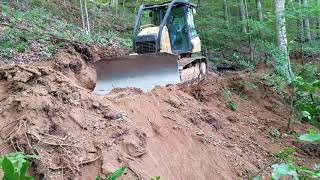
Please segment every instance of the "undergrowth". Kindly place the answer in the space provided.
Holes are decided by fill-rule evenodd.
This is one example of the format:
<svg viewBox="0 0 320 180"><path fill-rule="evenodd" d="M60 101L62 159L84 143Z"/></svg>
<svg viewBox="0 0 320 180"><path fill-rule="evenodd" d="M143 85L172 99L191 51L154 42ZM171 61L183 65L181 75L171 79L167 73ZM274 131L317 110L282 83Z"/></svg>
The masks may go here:
<svg viewBox="0 0 320 180"><path fill-rule="evenodd" d="M237 105L232 99L232 94L229 90L225 90L227 91L224 91L224 97L227 102L227 107L233 111L237 111Z"/></svg>
<svg viewBox="0 0 320 180"><path fill-rule="evenodd" d="M289 147L279 151L276 155L277 159L278 162L272 165L272 175L271 175L273 180L278 180L282 178L287 176L291 176L294 180L301 180L316 179L320 178L320 166L319 164L315 164L313 168L310 168L306 166L302 165L298 165L294 156L295 151L293 147ZM303 139L300 135L299 139Z"/></svg>
<svg viewBox="0 0 320 180"><path fill-rule="evenodd" d="M0 32L0 58L12 58L17 54L26 52L28 48L35 49L32 53L39 52L38 56L41 58L47 58L53 56L58 49L64 46L65 43L74 42L103 46L108 46L113 45L127 47L131 45L128 39L122 37L116 32L111 30L105 31L102 33L97 33L87 34L83 29L76 25L68 22L60 17L55 16L46 9L39 7L32 7L27 11L11 7L3 1L0 5L0 18L3 29Z"/></svg>
<svg viewBox="0 0 320 180"><path fill-rule="evenodd" d="M270 165L272 170L271 175L271 180L279 180L285 177L290 177L295 180L300 180L319 179L320 177L320 164L316 164L311 168L304 165L298 164L296 159L294 155L295 151L296 150L292 147L288 147L279 151L275 154L276 160ZM310 143L319 143L320 141L320 133L316 130L308 130L310 131L306 134L305 134L298 136L298 139L305 142ZM258 176L254 176L249 180L262 180L261 176L256 175Z"/></svg>

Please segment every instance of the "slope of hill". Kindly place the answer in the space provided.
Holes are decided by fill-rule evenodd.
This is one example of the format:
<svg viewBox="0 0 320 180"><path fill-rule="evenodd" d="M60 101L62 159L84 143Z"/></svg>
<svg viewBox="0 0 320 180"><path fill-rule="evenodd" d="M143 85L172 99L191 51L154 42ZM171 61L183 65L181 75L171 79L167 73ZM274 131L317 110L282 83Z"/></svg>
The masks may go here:
<svg viewBox="0 0 320 180"><path fill-rule="evenodd" d="M48 179L92 179L97 175L110 173L122 165L126 165L127 169L123 179L147 179L158 174L164 179L231 179L242 178L247 179L258 172L265 177L271 176L269 166L275 159L274 153L285 147L294 146L299 162L312 163L315 159L319 160L319 150L298 142L293 135L282 133L278 136L270 132L284 132L289 112L285 100L272 89L259 80L250 80L247 73L243 73L222 77L211 74L204 81L164 87L158 87L146 94L137 89L116 89L105 96L93 95L90 89L95 82L95 72L90 64L92 59L70 47L60 52L50 61L27 65L8 65L0 67L1 113L0 132L2 141L0 145L1 153L15 150L38 154L42 157L32 163L32 174L36 177L44 177ZM229 90L232 92L232 101L237 104L237 111L230 110L224 93ZM305 131L310 127L296 122L292 130L297 133ZM249 82L257 85L257 90L247 86ZM111 54L109 49L105 54Z"/></svg>

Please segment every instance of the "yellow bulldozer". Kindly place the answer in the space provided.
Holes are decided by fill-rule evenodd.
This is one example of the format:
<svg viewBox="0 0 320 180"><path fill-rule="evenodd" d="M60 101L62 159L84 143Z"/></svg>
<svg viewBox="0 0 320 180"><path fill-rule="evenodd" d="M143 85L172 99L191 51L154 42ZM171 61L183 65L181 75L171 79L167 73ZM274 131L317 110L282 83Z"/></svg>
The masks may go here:
<svg viewBox="0 0 320 180"><path fill-rule="evenodd" d="M173 0L168 2L157 4L141 5L137 13L132 37L133 49L134 53L129 55L130 56L102 59L94 64L97 72L97 80L95 92L99 94L106 94L114 88L122 88L133 87L140 88L144 91L150 91L154 86L161 85L174 84L191 80L203 77L207 72L207 58L199 55L201 52L201 42L196 30L193 16L196 11L196 5L190 3L186 0Z"/></svg>

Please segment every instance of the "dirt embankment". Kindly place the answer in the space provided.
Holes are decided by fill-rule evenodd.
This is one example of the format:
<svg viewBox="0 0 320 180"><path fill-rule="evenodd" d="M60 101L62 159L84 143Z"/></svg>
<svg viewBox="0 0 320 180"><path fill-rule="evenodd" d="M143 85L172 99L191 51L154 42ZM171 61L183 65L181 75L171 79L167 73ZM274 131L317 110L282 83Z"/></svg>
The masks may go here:
<svg viewBox="0 0 320 180"><path fill-rule="evenodd" d="M152 176L161 176L161 179L236 179L240 177L245 179L259 171L266 178L269 174L268 165L274 160L273 153L286 146L295 146L297 151L296 156L299 162L305 162L311 165L312 162L319 162L319 149L312 147L304 146L289 135L277 140L268 137L268 132L272 129L284 130L289 114L284 98L277 94L269 87L265 86L262 82L250 80L246 74L233 75L228 77L209 76L204 81L164 87L157 87L146 95L137 89L117 89L105 96L90 94L95 82L95 72L90 62L99 59L97 51L85 53L77 48L72 48L61 52L50 62L27 65L8 65L0 67L0 133L1 137L0 146L0 153L16 150L39 154L41 158L32 164L33 175L47 179L92 179L97 175L110 173L122 165L128 166L122 179L148 179ZM232 111L226 107L226 102L224 95L225 90L229 90L234 94L232 98L237 105L237 111ZM296 123L292 128L297 132L302 132L308 129L307 125ZM255 83L258 88L253 90L247 82Z"/></svg>

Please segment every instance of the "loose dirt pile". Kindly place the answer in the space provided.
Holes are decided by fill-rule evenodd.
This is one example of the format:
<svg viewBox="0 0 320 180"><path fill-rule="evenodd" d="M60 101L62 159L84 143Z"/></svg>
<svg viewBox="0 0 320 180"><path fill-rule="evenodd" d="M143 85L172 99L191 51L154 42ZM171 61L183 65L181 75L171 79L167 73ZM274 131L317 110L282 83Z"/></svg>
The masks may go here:
<svg viewBox="0 0 320 180"><path fill-rule="evenodd" d="M58 54L55 59L49 62L29 65L8 65L0 67L0 154L14 150L38 154L42 157L32 163L33 175L47 179L94 179L95 175L108 174L124 164L128 167L122 179L148 179L152 176L161 176L161 179L235 179L240 177L245 179L260 171L263 176L269 176L268 166L274 161L273 153L284 147L294 145L297 151L296 156L300 162L310 164L319 160L319 149L306 146L296 141L292 136L288 135L277 140L273 138L268 138L268 132L272 129L284 130L289 113L283 98L261 82L248 79L246 74L234 75L227 77L210 76L206 79L200 82L164 87L157 87L150 92L145 94L139 89L116 89L105 96L90 94L95 82L95 72L90 62L100 59L98 53L79 53L79 48L70 48ZM232 111L227 108L224 93L228 89L234 94L232 98L237 105L237 111ZM296 123L293 128L295 132L302 132L307 130L308 126ZM258 89L253 90L249 88L246 82L256 83Z"/></svg>

